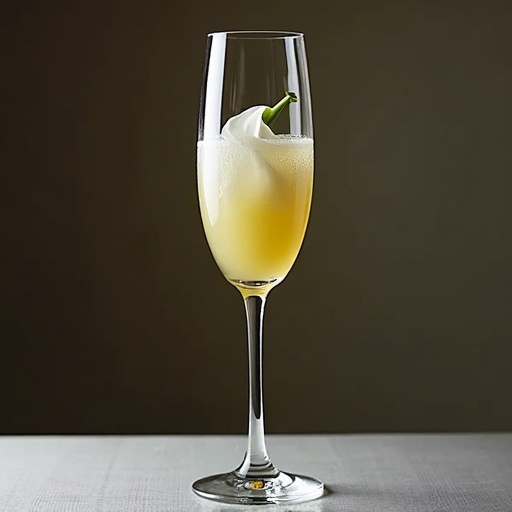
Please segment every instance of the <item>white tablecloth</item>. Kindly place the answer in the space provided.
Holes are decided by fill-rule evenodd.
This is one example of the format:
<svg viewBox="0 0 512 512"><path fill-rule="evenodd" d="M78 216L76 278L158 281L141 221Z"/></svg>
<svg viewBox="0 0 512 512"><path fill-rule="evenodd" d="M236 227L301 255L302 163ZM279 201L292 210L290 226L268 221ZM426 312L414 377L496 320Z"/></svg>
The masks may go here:
<svg viewBox="0 0 512 512"><path fill-rule="evenodd" d="M329 490L323 498L306 504L290 506L268 506L272 510L311 512L315 511L382 512L512 512L512 434L453 434L421 435L386 434L382 435L340 435L268 436L267 444L273 463L281 469L314 476L323 480ZM82 512L236 511L248 508L219 504L199 498L191 492L191 482L200 477L233 469L242 459L246 442L243 436L5 436L0 438L0 512Z"/></svg>

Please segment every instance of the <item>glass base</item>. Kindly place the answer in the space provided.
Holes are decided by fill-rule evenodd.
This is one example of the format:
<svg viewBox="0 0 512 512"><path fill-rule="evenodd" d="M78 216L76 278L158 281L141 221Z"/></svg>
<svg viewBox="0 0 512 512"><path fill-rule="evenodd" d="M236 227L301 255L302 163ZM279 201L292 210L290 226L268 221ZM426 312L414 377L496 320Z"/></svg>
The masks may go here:
<svg viewBox="0 0 512 512"><path fill-rule="evenodd" d="M243 478L236 472L226 473L203 478L195 482L192 486L195 493L201 497L224 503L252 505L259 505L285 503L298 503L313 500L323 495L324 487L322 481L306 476L289 474L279 471L276 476L269 478Z"/></svg>

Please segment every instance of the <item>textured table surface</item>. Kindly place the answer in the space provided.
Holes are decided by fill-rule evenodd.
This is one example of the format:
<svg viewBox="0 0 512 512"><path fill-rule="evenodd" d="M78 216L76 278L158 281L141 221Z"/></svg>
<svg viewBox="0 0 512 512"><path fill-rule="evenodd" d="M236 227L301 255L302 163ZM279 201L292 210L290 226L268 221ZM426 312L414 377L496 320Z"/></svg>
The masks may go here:
<svg viewBox="0 0 512 512"><path fill-rule="evenodd" d="M282 469L315 476L324 481L329 491L320 499L303 505L255 507L259 510L293 511L402 512L512 512L512 434L457 434L415 435L391 434L387 435L343 435L269 436L267 444L274 464ZM191 490L191 483L199 477L232 469L241 461L245 447L245 438L241 436L66 436L17 437L5 436L0 438L0 512L91 511L119 512L198 511L211 512L247 510L245 506L221 505L196 497Z"/></svg>

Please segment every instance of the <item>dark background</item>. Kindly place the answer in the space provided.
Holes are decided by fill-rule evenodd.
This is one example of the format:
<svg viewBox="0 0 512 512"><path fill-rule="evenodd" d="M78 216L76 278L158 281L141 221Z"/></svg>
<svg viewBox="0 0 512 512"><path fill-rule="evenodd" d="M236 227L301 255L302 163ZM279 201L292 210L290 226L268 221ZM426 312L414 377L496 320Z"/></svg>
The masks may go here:
<svg viewBox="0 0 512 512"><path fill-rule="evenodd" d="M241 433L246 429L246 361L243 304L236 290L225 282L212 259L202 233L195 189L195 136L206 32L228 29L277 29L305 31L310 66L316 134L316 178L312 219L301 255L286 282L270 294L266 317L265 368L267 431L276 432L512 430L512 235L512 1L290 1L284 2L126 1L17 1L3 2L0 32L3 57L0 71L2 107L1 166L1 322L0 433L110 432Z"/></svg>

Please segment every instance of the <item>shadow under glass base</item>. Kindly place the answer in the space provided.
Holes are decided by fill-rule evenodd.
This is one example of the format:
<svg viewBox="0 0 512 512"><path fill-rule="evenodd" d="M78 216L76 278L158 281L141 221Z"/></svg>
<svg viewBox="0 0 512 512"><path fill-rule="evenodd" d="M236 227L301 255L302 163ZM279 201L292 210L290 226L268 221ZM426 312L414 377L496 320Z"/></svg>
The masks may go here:
<svg viewBox="0 0 512 512"><path fill-rule="evenodd" d="M306 476L289 474L279 471L275 476L268 478L243 478L237 472L215 475L198 480L192 486L195 493L204 498L224 503L254 505L285 503L298 503L312 500L321 497L324 491L324 486L322 482L316 479Z"/></svg>

